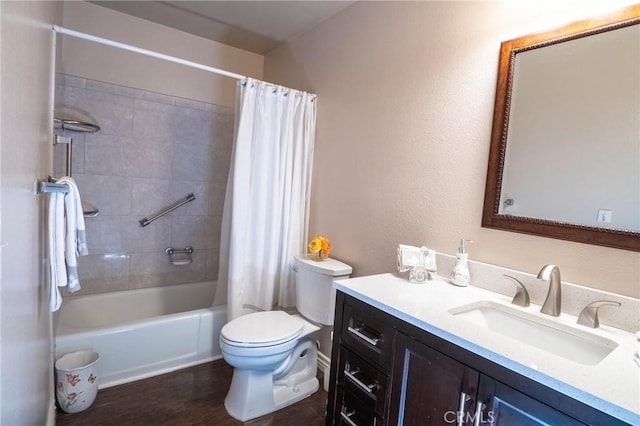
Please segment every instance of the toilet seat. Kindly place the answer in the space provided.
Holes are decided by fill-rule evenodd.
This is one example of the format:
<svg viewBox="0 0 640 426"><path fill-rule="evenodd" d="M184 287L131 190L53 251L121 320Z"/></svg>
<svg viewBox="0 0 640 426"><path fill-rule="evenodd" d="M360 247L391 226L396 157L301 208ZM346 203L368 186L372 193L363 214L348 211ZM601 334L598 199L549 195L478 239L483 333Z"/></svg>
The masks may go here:
<svg viewBox="0 0 640 426"><path fill-rule="evenodd" d="M223 326L220 337L226 344L234 346L245 347L261 347L279 345L293 340L302 334L304 326L301 321L283 311L267 311L249 314L235 319Z"/></svg>

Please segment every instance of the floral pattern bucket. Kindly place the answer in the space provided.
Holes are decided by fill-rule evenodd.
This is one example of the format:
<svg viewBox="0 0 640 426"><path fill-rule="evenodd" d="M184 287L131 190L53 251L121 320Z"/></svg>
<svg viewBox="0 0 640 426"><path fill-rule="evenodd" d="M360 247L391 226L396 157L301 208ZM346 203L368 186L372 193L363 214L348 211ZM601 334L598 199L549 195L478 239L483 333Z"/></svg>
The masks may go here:
<svg viewBox="0 0 640 426"><path fill-rule="evenodd" d="M78 351L71 353L65 354L55 362L56 378L56 398L59 406L65 413L75 413L80 412L90 407L93 403L97 395L98 388L97 365L99 357L98 353L93 351Z"/></svg>

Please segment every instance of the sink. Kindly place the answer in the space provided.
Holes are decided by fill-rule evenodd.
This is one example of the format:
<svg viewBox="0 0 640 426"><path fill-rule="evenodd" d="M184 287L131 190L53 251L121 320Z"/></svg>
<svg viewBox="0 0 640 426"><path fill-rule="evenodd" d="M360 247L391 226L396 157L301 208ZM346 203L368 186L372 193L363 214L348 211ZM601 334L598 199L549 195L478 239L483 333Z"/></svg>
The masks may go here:
<svg viewBox="0 0 640 426"><path fill-rule="evenodd" d="M618 345L612 340L557 322L490 301L481 301L448 310L450 314L497 333L503 336L518 340L520 342L584 365L596 365L614 350Z"/></svg>

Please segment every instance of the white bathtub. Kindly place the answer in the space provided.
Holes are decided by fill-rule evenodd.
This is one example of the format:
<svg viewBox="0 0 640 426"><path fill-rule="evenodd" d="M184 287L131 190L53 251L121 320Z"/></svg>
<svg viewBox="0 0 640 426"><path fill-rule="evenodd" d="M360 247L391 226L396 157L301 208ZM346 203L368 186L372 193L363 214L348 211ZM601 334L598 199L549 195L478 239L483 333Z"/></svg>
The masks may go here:
<svg viewBox="0 0 640 426"><path fill-rule="evenodd" d="M82 296L64 300L56 321L55 329L56 359L66 353L82 349L91 349L99 352L98 366L100 389L156 375L222 358L218 342L220 330L226 321L226 306L211 307L215 282L196 283Z"/></svg>

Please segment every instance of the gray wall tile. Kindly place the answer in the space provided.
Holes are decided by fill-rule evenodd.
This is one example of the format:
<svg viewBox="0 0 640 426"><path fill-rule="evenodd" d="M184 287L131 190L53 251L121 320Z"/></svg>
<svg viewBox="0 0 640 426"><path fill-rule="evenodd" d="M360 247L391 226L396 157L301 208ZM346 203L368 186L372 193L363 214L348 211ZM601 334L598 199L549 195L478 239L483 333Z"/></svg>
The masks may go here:
<svg viewBox="0 0 640 426"><path fill-rule="evenodd" d="M212 216L220 219L221 220L223 212L224 202L226 191L227 182L212 182L209 186L209 209L208 213Z"/></svg>
<svg viewBox="0 0 640 426"><path fill-rule="evenodd" d="M177 106L189 108L197 109L209 112L213 111L213 105L207 103L181 98L175 98L175 105Z"/></svg>
<svg viewBox="0 0 640 426"><path fill-rule="evenodd" d="M96 91L122 96L130 97L134 97L134 89L124 86L87 79L84 88Z"/></svg>
<svg viewBox="0 0 640 426"><path fill-rule="evenodd" d="M84 78L82 78L74 76L67 75L63 75L63 81L65 86L68 87L73 87L84 88L86 85L87 80Z"/></svg>
<svg viewBox="0 0 640 426"><path fill-rule="evenodd" d="M77 77L60 75L59 80L65 83L56 90L56 110L66 118L82 119L99 124L103 130L95 134L74 134L73 173L84 199L100 209L100 216L85 219L90 255L79 259L81 294L87 294L217 279L221 217L232 146L234 126L234 108L219 106ZM138 222L142 217L149 216L188 194L193 193L196 199L143 228ZM183 266L170 265L165 250L169 245L180 249L190 245L195 248L192 264ZM55 153L55 169L63 170L65 152L62 146Z"/></svg>
<svg viewBox="0 0 640 426"><path fill-rule="evenodd" d="M174 105L175 103L175 98L172 96L156 93L146 91L138 89L135 89L135 98L149 101L159 103Z"/></svg>
<svg viewBox="0 0 640 426"><path fill-rule="evenodd" d="M131 288L143 288L203 281L205 274L205 263L206 251L195 251L192 255L193 263L188 265L178 266L169 264L168 256L164 253L137 253L132 255L131 262L131 269L130 284Z"/></svg>
<svg viewBox="0 0 640 426"><path fill-rule="evenodd" d="M212 217L208 216L173 216L172 221L171 245L174 247L181 247L190 246L196 249L206 249L219 246L219 240L220 236L219 227L219 221Z"/></svg>
<svg viewBox="0 0 640 426"><path fill-rule="evenodd" d="M85 146L85 173L90 174L159 178L167 176L167 171L171 169L172 157L171 144L165 143L155 143L149 141L111 136L87 135L87 142Z"/></svg>
<svg viewBox="0 0 640 426"><path fill-rule="evenodd" d="M78 266L79 278L82 294L103 293L103 292L125 290L129 288L129 255L121 253L113 253L106 255L93 255L83 256L78 258Z"/></svg>
<svg viewBox="0 0 640 426"><path fill-rule="evenodd" d="M135 110L134 119L134 135L138 138L169 142L176 145L191 144L210 145L212 140L211 127L211 112L148 101L141 99L136 99L134 105Z"/></svg>
<svg viewBox="0 0 640 426"><path fill-rule="evenodd" d="M131 178L127 177L80 174L73 174L75 179L83 201L89 202L99 209L101 215L131 215Z"/></svg>
<svg viewBox="0 0 640 426"><path fill-rule="evenodd" d="M98 124L101 128L100 135L106 135L132 136L133 128L133 98L127 96L123 96L75 87L66 87L65 92L65 118L75 118L82 121L88 121Z"/></svg>
<svg viewBox="0 0 640 426"><path fill-rule="evenodd" d="M132 216L117 216L99 215L99 216L85 220L87 232L87 242L90 253L100 254L148 252L160 252L170 245L171 237L171 218L167 217L160 218L144 228L139 224L138 219Z"/></svg>
<svg viewBox="0 0 640 426"><path fill-rule="evenodd" d="M206 264L205 279L208 280L217 280L219 268L219 248L214 248L216 249L211 249L207 250Z"/></svg>
<svg viewBox="0 0 640 426"><path fill-rule="evenodd" d="M208 203L209 194L206 182L197 182L177 181L154 179L142 179L134 178L132 192L132 213L137 215L148 216L185 197L190 193L193 193L196 199L180 207L168 215L205 215L208 211Z"/></svg>
<svg viewBox="0 0 640 426"><path fill-rule="evenodd" d="M172 177L177 180L202 181L212 181L215 175L214 164L214 153L213 149L206 145L173 145Z"/></svg>

